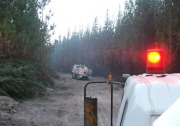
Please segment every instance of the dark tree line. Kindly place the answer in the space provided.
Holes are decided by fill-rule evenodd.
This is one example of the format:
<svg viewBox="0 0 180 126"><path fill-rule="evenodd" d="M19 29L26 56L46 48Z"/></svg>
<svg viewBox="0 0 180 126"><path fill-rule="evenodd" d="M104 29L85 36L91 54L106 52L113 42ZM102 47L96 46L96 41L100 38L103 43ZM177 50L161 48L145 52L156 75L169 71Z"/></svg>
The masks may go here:
<svg viewBox="0 0 180 126"><path fill-rule="evenodd" d="M48 52L52 51L52 46L50 43L50 37L49 30L53 30L54 26L51 26L51 28L48 28L48 20L50 19L50 15L46 16L46 20L43 20L42 15L43 17L43 13L44 7L51 1L47 0L1 0L0 3L0 58L6 59L10 58L27 59L28 59L42 63L42 62L46 62L47 57L50 53Z"/></svg>
<svg viewBox="0 0 180 126"><path fill-rule="evenodd" d="M98 75L107 76L109 72L111 72L118 77L123 73L128 73L132 74L143 73L145 72L146 58L146 50L152 48L163 48L165 51L166 61L166 72L180 72L180 60L179 56L180 52L180 0L135 0L135 2L128 0L126 3L125 8L123 12L119 11L119 13L117 16L117 20L111 20L108 15L108 10L107 12L106 19L103 26L98 24L98 18L95 18L93 26L91 28L87 28L85 31L81 30L77 32L68 33L67 36L59 40L55 45L55 50L52 57L52 61L54 65L58 70L66 72L71 72L71 68L73 64L84 64L92 68L94 75Z"/></svg>
<svg viewBox="0 0 180 126"><path fill-rule="evenodd" d="M52 86L53 84L51 71L49 66L50 64L50 55L53 49L49 39L51 35L48 31L53 31L54 26L48 26L48 22L51 16L51 13L45 17L47 18L43 20L43 12L44 8L49 2L49 0L0 0L0 96L4 96L4 95L19 99L28 98L35 96L40 92L45 91L45 86Z"/></svg>

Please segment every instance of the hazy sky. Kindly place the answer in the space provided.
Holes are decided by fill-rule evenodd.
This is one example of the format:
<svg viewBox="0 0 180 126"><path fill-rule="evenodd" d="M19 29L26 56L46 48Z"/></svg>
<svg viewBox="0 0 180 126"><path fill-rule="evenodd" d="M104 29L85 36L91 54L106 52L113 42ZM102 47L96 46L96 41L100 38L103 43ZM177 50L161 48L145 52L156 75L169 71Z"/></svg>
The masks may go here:
<svg viewBox="0 0 180 126"><path fill-rule="evenodd" d="M124 1L126 0L51 0L51 1L47 7L46 6L45 13L47 13L51 8L51 10L54 15L51 19L50 24L53 23L56 25L55 31L55 35L52 38L52 40L57 39L59 35L66 35L67 31L68 33L68 29L72 32L76 28L77 31L83 27L85 30L88 25L91 27L94 21L95 17L98 17L98 20L99 24L103 25L105 18L105 16L108 8L109 12L110 18L114 19L116 18L118 13L119 7L123 8L124 6Z"/></svg>

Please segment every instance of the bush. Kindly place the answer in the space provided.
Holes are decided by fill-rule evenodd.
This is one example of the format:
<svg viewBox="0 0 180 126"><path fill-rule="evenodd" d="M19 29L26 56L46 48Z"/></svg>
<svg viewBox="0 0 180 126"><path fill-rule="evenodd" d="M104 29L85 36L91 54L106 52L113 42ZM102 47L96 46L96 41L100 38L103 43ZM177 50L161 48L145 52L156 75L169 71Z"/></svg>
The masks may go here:
<svg viewBox="0 0 180 126"><path fill-rule="evenodd" d="M39 92L45 91L45 86L52 86L53 84L53 80L52 82L51 76L48 71L44 66L37 64L31 62L18 60L19 61L1 61L0 64L0 95L7 96L9 96L16 99L20 99L31 98L37 94Z"/></svg>

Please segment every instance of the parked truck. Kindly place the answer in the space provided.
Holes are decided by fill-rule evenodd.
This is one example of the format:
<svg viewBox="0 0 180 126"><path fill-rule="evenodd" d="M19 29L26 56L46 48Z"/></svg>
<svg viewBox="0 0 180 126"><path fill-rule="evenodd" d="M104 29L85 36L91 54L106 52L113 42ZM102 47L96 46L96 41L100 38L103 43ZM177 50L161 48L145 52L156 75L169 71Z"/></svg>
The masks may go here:
<svg viewBox="0 0 180 126"><path fill-rule="evenodd" d="M163 51L158 49L154 49L156 50L149 50L147 54L147 64L146 73L141 75L126 76L127 79L125 83L124 92L117 119L116 126L180 126L180 114L171 114L176 116L177 117L163 116L170 107L180 98L180 73L169 74L164 72L164 60ZM178 109L173 112L175 112L180 109Z"/></svg>
<svg viewBox="0 0 180 126"><path fill-rule="evenodd" d="M92 78L92 69L89 69L87 66L79 64L74 64L72 70L72 78L75 79L87 79L88 80Z"/></svg>

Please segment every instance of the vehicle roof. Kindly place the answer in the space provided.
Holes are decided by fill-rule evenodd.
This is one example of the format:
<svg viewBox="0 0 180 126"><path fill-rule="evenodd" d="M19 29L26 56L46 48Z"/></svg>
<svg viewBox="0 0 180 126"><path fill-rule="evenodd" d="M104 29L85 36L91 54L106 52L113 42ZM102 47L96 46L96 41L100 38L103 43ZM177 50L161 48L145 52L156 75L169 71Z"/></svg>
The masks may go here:
<svg viewBox="0 0 180 126"><path fill-rule="evenodd" d="M127 98L131 98L135 101L132 103L138 104L139 107L145 111L156 114L161 114L173 103L180 97L180 74L141 74L143 75L133 76L129 77L126 82L125 87L126 96Z"/></svg>

